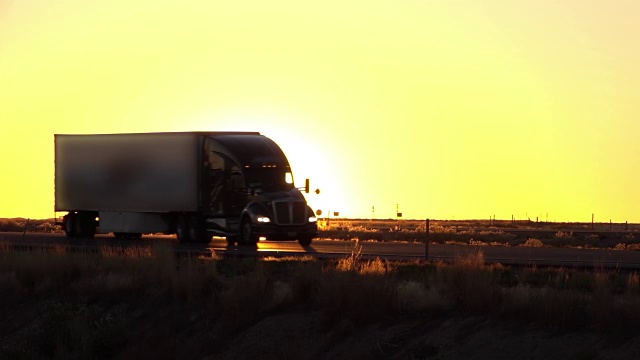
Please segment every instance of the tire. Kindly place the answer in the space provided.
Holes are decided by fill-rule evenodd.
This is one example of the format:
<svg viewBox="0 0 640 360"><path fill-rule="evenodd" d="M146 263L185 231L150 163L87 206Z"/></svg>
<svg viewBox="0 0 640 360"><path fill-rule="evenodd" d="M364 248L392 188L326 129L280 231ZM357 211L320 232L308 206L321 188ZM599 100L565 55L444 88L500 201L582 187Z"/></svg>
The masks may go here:
<svg viewBox="0 0 640 360"><path fill-rule="evenodd" d="M178 217L176 225L176 234L178 239L180 243L187 243L191 241L189 237L188 218L186 215L182 215Z"/></svg>
<svg viewBox="0 0 640 360"><path fill-rule="evenodd" d="M75 222L76 232L76 236L80 238L87 238L92 239L95 235L97 226L94 214L88 213L79 213L76 217Z"/></svg>
<svg viewBox="0 0 640 360"><path fill-rule="evenodd" d="M193 215L189 217L189 231L188 229L189 234L188 236L192 242L197 243L203 244L207 244L210 242L210 238L207 238L206 233L206 229L205 224L201 216L197 215Z"/></svg>
<svg viewBox="0 0 640 360"><path fill-rule="evenodd" d="M207 237L205 223L203 219L200 215L182 215L178 217L176 227L176 232L179 242L184 243L197 243L208 244L211 239Z"/></svg>
<svg viewBox="0 0 640 360"><path fill-rule="evenodd" d="M67 238L75 238L78 236L77 231L77 224L76 226L77 219L77 215L74 213L69 213L63 217L64 229Z"/></svg>
<svg viewBox="0 0 640 360"><path fill-rule="evenodd" d="M241 224L240 232L240 236L238 240L239 243L245 245L254 245L258 243L259 237L255 235L253 231L253 227L251 223L247 218Z"/></svg>
<svg viewBox="0 0 640 360"><path fill-rule="evenodd" d="M311 243L313 238L310 236L303 236L305 237L301 237L298 239L298 243L303 246L309 246Z"/></svg>

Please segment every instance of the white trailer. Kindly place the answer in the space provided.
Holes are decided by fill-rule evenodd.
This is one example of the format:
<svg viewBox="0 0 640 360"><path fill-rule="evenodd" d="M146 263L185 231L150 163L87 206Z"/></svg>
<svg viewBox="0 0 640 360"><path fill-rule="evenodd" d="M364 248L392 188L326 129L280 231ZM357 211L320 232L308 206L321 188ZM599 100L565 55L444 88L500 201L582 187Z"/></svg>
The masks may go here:
<svg viewBox="0 0 640 360"><path fill-rule="evenodd" d="M138 237L146 233L177 233L181 241L208 242L210 235L225 235L230 242L255 242L259 236L282 238L284 234L292 234L307 244L317 232L315 218L299 190L293 187L290 166L280 148L271 140L256 132L181 132L175 133L102 134L90 135L55 135L55 211L67 211L62 224L68 237L91 238L97 231L103 233L113 232L118 237ZM285 215L289 211L297 212Z"/></svg>

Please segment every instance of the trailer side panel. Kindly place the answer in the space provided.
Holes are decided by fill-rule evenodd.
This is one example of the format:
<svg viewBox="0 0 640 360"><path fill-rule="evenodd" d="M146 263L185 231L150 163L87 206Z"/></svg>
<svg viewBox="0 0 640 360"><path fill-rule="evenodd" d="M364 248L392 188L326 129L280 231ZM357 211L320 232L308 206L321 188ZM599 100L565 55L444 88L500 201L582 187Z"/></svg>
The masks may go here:
<svg viewBox="0 0 640 360"><path fill-rule="evenodd" d="M93 211L169 212L198 210L198 135L194 133L153 133L149 134L63 135L55 135L55 211L71 211L76 210Z"/></svg>

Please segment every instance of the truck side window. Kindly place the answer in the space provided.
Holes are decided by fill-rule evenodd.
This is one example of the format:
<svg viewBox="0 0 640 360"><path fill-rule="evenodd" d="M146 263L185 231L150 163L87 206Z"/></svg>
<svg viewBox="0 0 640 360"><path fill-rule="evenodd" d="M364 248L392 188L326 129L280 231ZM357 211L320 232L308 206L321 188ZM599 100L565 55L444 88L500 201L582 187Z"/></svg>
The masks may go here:
<svg viewBox="0 0 640 360"><path fill-rule="evenodd" d="M241 190L245 188L244 179L242 172L238 166L234 164L231 168L231 186L233 190Z"/></svg>
<svg viewBox="0 0 640 360"><path fill-rule="evenodd" d="M211 170L215 170L224 171L225 166L225 162L223 157L218 154L211 152L209 155L209 166Z"/></svg>
<svg viewBox="0 0 640 360"><path fill-rule="evenodd" d="M224 211L224 198L225 176L225 161L223 157L215 153L211 152L209 155L209 179L210 189L209 204L212 214L222 214Z"/></svg>

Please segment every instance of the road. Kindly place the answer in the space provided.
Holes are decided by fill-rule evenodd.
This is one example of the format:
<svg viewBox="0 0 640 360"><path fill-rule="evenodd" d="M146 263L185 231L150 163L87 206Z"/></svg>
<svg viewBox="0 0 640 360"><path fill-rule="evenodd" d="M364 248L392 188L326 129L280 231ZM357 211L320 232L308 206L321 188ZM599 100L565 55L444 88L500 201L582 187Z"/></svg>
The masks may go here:
<svg viewBox="0 0 640 360"><path fill-rule="evenodd" d="M330 240L314 240L310 246L302 247L296 242L259 242L256 247L228 247L224 238L214 238L208 245L196 244L179 244L174 236L145 236L139 240L117 240L109 235L98 235L93 239L67 239L63 234L23 233L8 233L0 233L0 243L10 244L17 247L37 248L42 247L69 246L75 248L100 249L106 247L154 246L160 244L170 246L178 252L201 253L205 255L216 254L226 256L232 255L247 256L290 256L311 255L323 258L340 257L348 256L358 248L354 241ZM640 269L640 252L599 249L507 247L501 246L475 246L430 244L428 250L428 259L432 261L442 260L448 261L482 251L486 263L499 263L507 265L516 265L557 266L633 270ZM412 260L425 259L426 248L425 244L394 242L360 242L362 258L374 258L378 257L393 260Z"/></svg>

